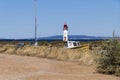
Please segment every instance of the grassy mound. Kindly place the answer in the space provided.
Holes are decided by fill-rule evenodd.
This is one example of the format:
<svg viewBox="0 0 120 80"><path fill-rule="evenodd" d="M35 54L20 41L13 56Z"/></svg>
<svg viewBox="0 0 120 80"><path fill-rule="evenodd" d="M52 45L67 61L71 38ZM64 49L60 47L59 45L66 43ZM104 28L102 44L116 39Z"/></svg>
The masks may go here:
<svg viewBox="0 0 120 80"><path fill-rule="evenodd" d="M40 46L32 46L28 45L18 48L16 47L18 46L10 46L10 45L8 46L4 45L4 46L0 48L0 52L11 54L24 55L28 56L32 56L46 58L54 59L58 60L67 61L77 61L81 63L88 64L92 64L94 62L94 58L92 54L92 52L89 48L89 45L84 45L80 48L72 49L68 49L61 46L60 47L61 43L59 46L54 43L51 43L55 45L55 46L52 46L48 44L47 43L47 47L46 45Z"/></svg>

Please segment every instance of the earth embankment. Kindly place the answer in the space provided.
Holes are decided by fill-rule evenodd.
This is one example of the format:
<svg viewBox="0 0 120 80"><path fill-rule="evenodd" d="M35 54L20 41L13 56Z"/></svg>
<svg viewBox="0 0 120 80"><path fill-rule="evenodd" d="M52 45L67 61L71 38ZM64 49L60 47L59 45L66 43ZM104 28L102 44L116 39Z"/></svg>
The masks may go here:
<svg viewBox="0 0 120 80"><path fill-rule="evenodd" d="M44 58L54 59L64 61L76 61L80 63L88 64L92 64L94 61L94 55L90 49L89 50L89 45L86 45L82 47L73 49L69 49L62 47L57 47L51 46L53 47L49 46L27 46L29 45L21 47L18 48L17 46L13 45L4 45L0 47L0 51L1 53L14 54L21 55L32 56Z"/></svg>

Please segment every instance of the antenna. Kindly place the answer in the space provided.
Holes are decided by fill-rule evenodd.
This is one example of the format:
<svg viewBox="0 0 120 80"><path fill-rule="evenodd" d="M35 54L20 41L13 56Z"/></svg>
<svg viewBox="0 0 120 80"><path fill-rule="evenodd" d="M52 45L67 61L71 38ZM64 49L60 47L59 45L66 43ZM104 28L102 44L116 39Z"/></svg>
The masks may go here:
<svg viewBox="0 0 120 80"><path fill-rule="evenodd" d="M113 30L113 38L115 38L115 30Z"/></svg>
<svg viewBox="0 0 120 80"><path fill-rule="evenodd" d="M34 9L35 21L35 41L34 45L37 46L38 45L37 38L37 0L34 0Z"/></svg>

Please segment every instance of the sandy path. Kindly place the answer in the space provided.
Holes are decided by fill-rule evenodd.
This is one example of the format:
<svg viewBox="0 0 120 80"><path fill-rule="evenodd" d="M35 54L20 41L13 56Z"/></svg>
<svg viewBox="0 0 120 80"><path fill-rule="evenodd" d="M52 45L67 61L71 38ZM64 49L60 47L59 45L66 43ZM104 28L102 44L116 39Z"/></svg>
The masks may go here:
<svg viewBox="0 0 120 80"><path fill-rule="evenodd" d="M38 58L34 57L20 56L4 54L0 54L0 80L120 80L120 78L114 76L106 75L105 75L94 73L95 72L93 68L94 67L89 66L81 65L76 64L78 63L73 63L67 62L57 61L46 59Z"/></svg>

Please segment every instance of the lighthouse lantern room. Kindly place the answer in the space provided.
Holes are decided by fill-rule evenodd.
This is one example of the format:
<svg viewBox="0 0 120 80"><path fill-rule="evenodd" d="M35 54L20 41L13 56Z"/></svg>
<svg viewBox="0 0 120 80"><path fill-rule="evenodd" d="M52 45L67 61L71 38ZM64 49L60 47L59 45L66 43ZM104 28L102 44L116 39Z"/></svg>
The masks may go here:
<svg viewBox="0 0 120 80"><path fill-rule="evenodd" d="M68 27L66 23L65 23L63 27L63 41L68 41Z"/></svg>

